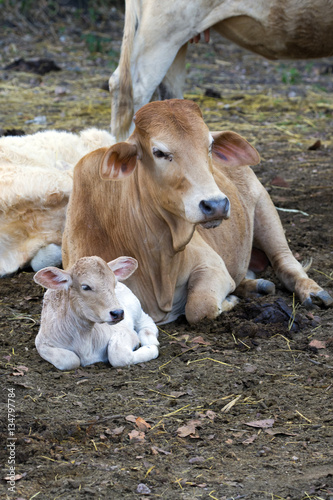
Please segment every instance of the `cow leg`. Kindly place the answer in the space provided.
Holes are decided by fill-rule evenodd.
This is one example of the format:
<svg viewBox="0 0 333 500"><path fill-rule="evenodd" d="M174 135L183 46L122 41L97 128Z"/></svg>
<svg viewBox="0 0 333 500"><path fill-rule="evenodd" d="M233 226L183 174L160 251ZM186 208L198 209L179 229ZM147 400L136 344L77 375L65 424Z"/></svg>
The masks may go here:
<svg viewBox="0 0 333 500"><path fill-rule="evenodd" d="M38 351L41 357L52 364L60 370L74 370L80 366L80 358L72 351L62 348L53 347L42 345L37 348Z"/></svg>
<svg viewBox="0 0 333 500"><path fill-rule="evenodd" d="M202 240L200 245L197 232L192 240L196 240L194 245L190 244L187 248L190 247L189 258L190 262L194 262L197 265L191 269L188 284L187 302L185 308L185 313L187 320L191 323L196 323L204 318L213 319L217 317L223 311L229 310L236 304L235 300L230 299L226 297L235 290L235 283L228 271L223 260L219 256L211 247Z"/></svg>
<svg viewBox="0 0 333 500"><path fill-rule="evenodd" d="M307 307L311 307L313 299L315 299L324 306L329 306L333 304L333 300L331 296L319 286L316 282L309 278L302 266L294 257L291 252L287 243L279 216L267 192L263 187L261 195L256 205L254 227L254 246L265 252L277 276L285 287L290 291L295 293L303 304Z"/></svg>
<svg viewBox="0 0 333 500"><path fill-rule="evenodd" d="M183 98L183 90L185 82L185 64L187 48L187 43L182 46L178 52L165 77L159 85L158 90L158 100L162 100L174 98Z"/></svg>
<svg viewBox="0 0 333 500"><path fill-rule="evenodd" d="M242 297L247 297L252 294L264 295L273 294L275 293L275 285L270 281L262 279L251 279L245 278L238 286L235 291L235 295Z"/></svg>

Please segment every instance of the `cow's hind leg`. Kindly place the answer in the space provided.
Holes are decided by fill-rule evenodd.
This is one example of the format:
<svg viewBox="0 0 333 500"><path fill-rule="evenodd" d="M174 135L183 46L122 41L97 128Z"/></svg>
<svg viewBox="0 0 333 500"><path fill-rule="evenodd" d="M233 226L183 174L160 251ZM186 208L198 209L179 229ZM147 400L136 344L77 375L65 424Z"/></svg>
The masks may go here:
<svg viewBox="0 0 333 500"><path fill-rule="evenodd" d="M292 254L287 243L279 216L267 192L263 187L260 199L257 204L255 212L254 235L254 246L265 252L277 276L284 286L291 292L295 292L301 302L307 307L311 307L314 300L327 307L333 305L333 298L314 281L309 278L305 270Z"/></svg>
<svg viewBox="0 0 333 500"><path fill-rule="evenodd" d="M159 100L169 99L174 98L182 98L185 81L185 63L187 48L187 43L181 47L177 54L166 75L158 87L157 96Z"/></svg>

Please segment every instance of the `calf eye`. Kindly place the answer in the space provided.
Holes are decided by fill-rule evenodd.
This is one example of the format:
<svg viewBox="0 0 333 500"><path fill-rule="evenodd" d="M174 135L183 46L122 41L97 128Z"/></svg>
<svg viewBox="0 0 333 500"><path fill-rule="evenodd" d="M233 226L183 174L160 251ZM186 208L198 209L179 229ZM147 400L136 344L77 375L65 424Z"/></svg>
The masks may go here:
<svg viewBox="0 0 333 500"><path fill-rule="evenodd" d="M92 290L90 286L86 284L82 284L81 287L84 291L87 291Z"/></svg>

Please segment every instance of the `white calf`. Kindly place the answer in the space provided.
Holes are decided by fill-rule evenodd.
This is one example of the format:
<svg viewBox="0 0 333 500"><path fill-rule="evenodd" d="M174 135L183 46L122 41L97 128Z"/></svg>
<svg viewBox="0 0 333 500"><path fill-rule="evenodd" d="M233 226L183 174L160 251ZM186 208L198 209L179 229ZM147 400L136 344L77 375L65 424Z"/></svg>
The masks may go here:
<svg viewBox="0 0 333 500"><path fill-rule="evenodd" d="M120 257L108 263L98 257L82 257L69 270L64 271L54 267L48 267L38 271L34 277L35 282L47 288L44 298L40 328L35 341L38 352L45 359L61 370L70 370L98 362L109 362L113 366L123 366L148 361L158 356L158 330L152 319L144 313L136 296L123 284L118 282L129 277L137 269L137 261L130 257Z"/></svg>
<svg viewBox="0 0 333 500"><path fill-rule="evenodd" d="M59 265L61 261L61 240L64 227L66 209L73 182L73 168L80 158L86 154L101 147L110 146L115 142L113 136L105 131L92 128L77 134L61 131L45 131L30 135L0 138L0 277L11 274L28 264L36 271L48 265Z"/></svg>

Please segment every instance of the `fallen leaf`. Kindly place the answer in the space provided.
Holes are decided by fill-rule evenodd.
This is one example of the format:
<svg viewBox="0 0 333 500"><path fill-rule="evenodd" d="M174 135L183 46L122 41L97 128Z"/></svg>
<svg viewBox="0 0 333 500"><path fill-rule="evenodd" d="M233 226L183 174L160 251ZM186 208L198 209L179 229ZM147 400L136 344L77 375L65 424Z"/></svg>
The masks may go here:
<svg viewBox="0 0 333 500"><path fill-rule="evenodd" d="M196 343L204 345L211 345L211 343L207 341L204 340L202 336L198 336L192 339L191 340L192 343Z"/></svg>
<svg viewBox="0 0 333 500"><path fill-rule="evenodd" d="M206 412L206 416L211 420L214 420L216 416L216 413L215 412L211 410L207 410Z"/></svg>
<svg viewBox="0 0 333 500"><path fill-rule="evenodd" d="M317 340L313 339L309 344L309 346L314 347L318 349L325 349L326 347L326 342L324 341Z"/></svg>
<svg viewBox="0 0 333 500"><path fill-rule="evenodd" d="M290 432L286 431L282 429L277 428L275 429L268 428L263 431L268 434L273 436L276 435L283 434L281 435L293 436L297 436L297 434Z"/></svg>
<svg viewBox="0 0 333 500"><path fill-rule="evenodd" d="M153 455L155 455L159 453L161 453L167 455L171 454L171 452L164 450L156 446L152 446L151 449Z"/></svg>
<svg viewBox="0 0 333 500"><path fill-rule="evenodd" d="M135 423L139 430L143 432L147 432L151 427L152 426L143 419L144 418L138 417L137 417L135 421Z"/></svg>
<svg viewBox="0 0 333 500"><path fill-rule="evenodd" d="M309 147L308 146L308 150L316 150L320 148L321 146L321 142L322 141L318 140L316 142Z"/></svg>
<svg viewBox="0 0 333 500"><path fill-rule="evenodd" d="M128 415L130 416L126 416L125 419L130 422L135 423L136 423L136 421L137 417L133 415Z"/></svg>
<svg viewBox="0 0 333 500"><path fill-rule="evenodd" d="M185 392L178 391L174 391L170 393L170 397L171 396L175 398L178 398L182 396L188 394Z"/></svg>
<svg viewBox="0 0 333 500"><path fill-rule="evenodd" d="M145 440L145 433L137 430L133 429L128 435L130 439L131 440L141 442Z"/></svg>
<svg viewBox="0 0 333 500"><path fill-rule="evenodd" d="M16 367L13 369L17 371L15 372L13 372L12 375L15 376L24 376L28 369L26 366L20 365Z"/></svg>
<svg viewBox="0 0 333 500"><path fill-rule="evenodd" d="M246 423L244 424L253 427L265 429L271 427L272 427L275 421L274 419L266 419L262 420L259 420Z"/></svg>
<svg viewBox="0 0 333 500"><path fill-rule="evenodd" d="M271 182L270 184L274 186L283 187L289 187L289 183L283 178L279 176L276 176Z"/></svg>
<svg viewBox="0 0 333 500"><path fill-rule="evenodd" d="M197 456L195 457L191 457L193 458L189 459L189 464L201 463L205 461L205 458L201 456Z"/></svg>
<svg viewBox="0 0 333 500"><path fill-rule="evenodd" d="M201 421L199 420L191 420L188 424L177 429L178 436L181 437L185 437L193 435L193 436L198 437L198 435L196 432L196 428L201 425Z"/></svg>
<svg viewBox="0 0 333 500"><path fill-rule="evenodd" d="M4 480L9 481L17 481L21 479L27 474L25 473L23 474L17 474L13 476L8 476L4 477Z"/></svg>
<svg viewBox="0 0 333 500"><path fill-rule="evenodd" d="M247 445L251 444L256 440L258 436L257 434L253 434L253 435L243 441L242 440L242 444Z"/></svg>
<svg viewBox="0 0 333 500"><path fill-rule="evenodd" d="M112 436L116 436L121 435L125 428L126 427L122 426L120 427L116 427L118 428L112 429L110 430L109 428L105 430L105 434L112 435Z"/></svg>

